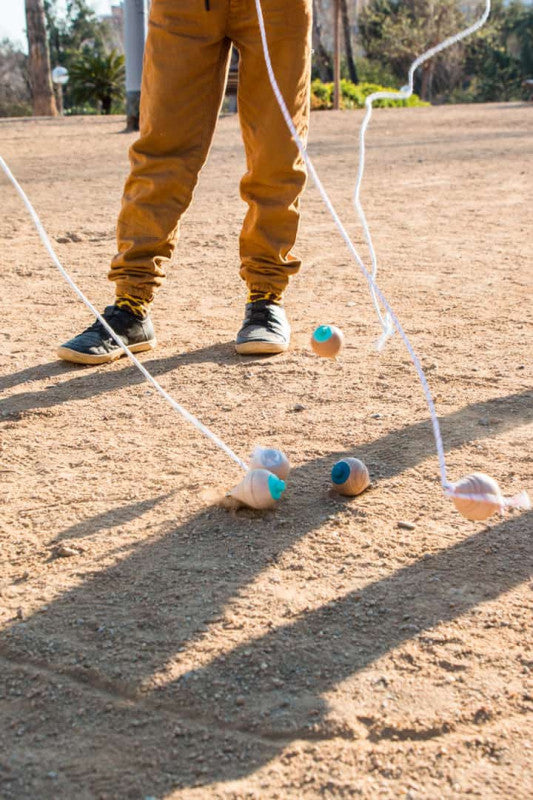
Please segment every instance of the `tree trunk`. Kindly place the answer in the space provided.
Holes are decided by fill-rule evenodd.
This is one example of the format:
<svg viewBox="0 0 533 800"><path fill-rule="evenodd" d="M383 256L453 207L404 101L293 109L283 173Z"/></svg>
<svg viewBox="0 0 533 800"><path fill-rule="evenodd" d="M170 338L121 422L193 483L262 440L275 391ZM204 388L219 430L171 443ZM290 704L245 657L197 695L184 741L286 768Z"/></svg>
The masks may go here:
<svg viewBox="0 0 533 800"><path fill-rule="evenodd" d="M431 102L432 96L433 70L433 62L427 62L422 65L422 73L420 93L421 99L427 102Z"/></svg>
<svg viewBox="0 0 533 800"><path fill-rule="evenodd" d="M334 111L340 109L341 105L341 95L340 78L341 80L340 69L341 66L340 61L340 7L339 0L334 0L333 7L333 19L334 41L334 84L333 107Z"/></svg>
<svg viewBox="0 0 533 800"><path fill-rule="evenodd" d="M349 77L350 81L356 84L358 83L358 77L352 49L351 38L350 24L347 4L347 0L340 0L340 8L344 35L346 59Z"/></svg>
<svg viewBox="0 0 533 800"><path fill-rule="evenodd" d="M44 9L42 0L25 0L28 46L29 44L29 68L33 102L33 116L57 116L57 110L52 86L50 60L46 32Z"/></svg>
<svg viewBox="0 0 533 800"><path fill-rule="evenodd" d="M324 82L328 82L332 80L333 76L333 69L331 57L323 45L321 35L321 27L318 20L318 12L316 0L313 0L313 16L312 39L314 54L314 63L319 74L320 79Z"/></svg>

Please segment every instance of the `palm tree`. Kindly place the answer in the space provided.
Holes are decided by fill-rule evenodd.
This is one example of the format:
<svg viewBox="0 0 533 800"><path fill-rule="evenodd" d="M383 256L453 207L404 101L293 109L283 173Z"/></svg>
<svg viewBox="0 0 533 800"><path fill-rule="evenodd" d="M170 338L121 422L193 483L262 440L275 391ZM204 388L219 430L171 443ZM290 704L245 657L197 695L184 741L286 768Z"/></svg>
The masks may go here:
<svg viewBox="0 0 533 800"><path fill-rule="evenodd" d="M42 0L25 0L25 6L29 52L29 63L30 83L32 92L33 112L34 116L57 116L57 110L52 86L50 61L46 31L44 8Z"/></svg>
<svg viewBox="0 0 533 800"><path fill-rule="evenodd" d="M113 101L122 97L124 92L125 68L125 57L114 50L107 55L92 51L84 50L72 64L70 70L70 88L72 100L77 103L87 103L100 106L102 113L110 114Z"/></svg>

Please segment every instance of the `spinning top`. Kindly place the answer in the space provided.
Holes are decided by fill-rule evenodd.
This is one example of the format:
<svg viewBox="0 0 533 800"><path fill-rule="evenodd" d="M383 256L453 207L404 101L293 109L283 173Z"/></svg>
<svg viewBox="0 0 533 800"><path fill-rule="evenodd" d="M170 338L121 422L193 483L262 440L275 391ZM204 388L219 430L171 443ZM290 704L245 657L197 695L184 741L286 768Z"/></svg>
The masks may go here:
<svg viewBox="0 0 533 800"><path fill-rule="evenodd" d="M252 453L249 466L251 470L258 469L265 469L272 473L285 482L287 478L290 470L290 464L288 459L281 450L274 449L257 446Z"/></svg>
<svg viewBox="0 0 533 800"><path fill-rule="evenodd" d="M241 482L233 489L228 494L243 504L255 509L265 509L274 506L281 497L286 487L285 482L272 473L265 469L250 469L246 474Z"/></svg>
<svg viewBox="0 0 533 800"><path fill-rule="evenodd" d="M463 516L472 521L480 521L486 519L498 510L502 510L504 506L504 500L497 482L491 477L482 473L473 473L454 484L452 498L454 505ZM462 498L456 495L465 495Z"/></svg>
<svg viewBox="0 0 533 800"><path fill-rule="evenodd" d="M341 330L334 326L322 325L315 330L311 338L311 346L314 352L321 357L334 358L338 355L342 348L344 343L344 336Z"/></svg>
<svg viewBox="0 0 533 800"><path fill-rule="evenodd" d="M363 492L370 484L370 478L367 468L363 462L358 459L349 457L338 462L333 466L331 473L331 478L334 490L343 495L350 496L356 496Z"/></svg>

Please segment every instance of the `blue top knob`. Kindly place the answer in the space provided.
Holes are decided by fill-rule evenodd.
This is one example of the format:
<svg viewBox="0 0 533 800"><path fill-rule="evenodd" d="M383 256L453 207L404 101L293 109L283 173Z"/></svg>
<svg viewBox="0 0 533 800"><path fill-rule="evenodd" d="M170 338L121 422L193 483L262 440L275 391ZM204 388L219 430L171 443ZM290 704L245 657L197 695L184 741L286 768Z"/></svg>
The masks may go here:
<svg viewBox="0 0 533 800"><path fill-rule="evenodd" d="M318 342L324 342L328 340L332 337L333 333L332 328L328 325L322 325L315 330L313 335L314 339Z"/></svg>
<svg viewBox="0 0 533 800"><path fill-rule="evenodd" d="M271 495L274 500L279 500L286 488L286 483L275 475L271 474L268 479L268 487Z"/></svg>
<svg viewBox="0 0 533 800"><path fill-rule="evenodd" d="M350 474L350 468L349 464L345 461L338 461L333 467L331 473L331 479L334 484L339 485L345 483L348 478Z"/></svg>

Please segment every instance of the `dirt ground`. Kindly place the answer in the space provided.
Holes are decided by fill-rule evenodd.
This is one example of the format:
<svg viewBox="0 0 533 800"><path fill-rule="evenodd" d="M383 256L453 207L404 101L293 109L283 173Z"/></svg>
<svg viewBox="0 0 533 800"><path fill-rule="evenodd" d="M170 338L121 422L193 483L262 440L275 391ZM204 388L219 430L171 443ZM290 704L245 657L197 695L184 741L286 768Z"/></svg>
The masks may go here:
<svg viewBox="0 0 533 800"><path fill-rule="evenodd" d="M381 355L373 347L379 330L364 281L312 186L306 191L298 250L306 263L285 298L294 333L291 352L268 360L236 356L231 345L243 313L244 288L238 276L238 233L244 210L237 188L245 165L236 117L224 117L182 232L179 249L153 313L160 347L141 359L171 394L246 459L256 444L282 447L294 464L287 495L272 513L227 509L219 498L240 479L239 468L171 410L124 359L110 367L80 368L56 361L55 347L90 322L90 316L50 262L16 193L1 175L2 324L1 333L0 797L4 800L298 800L308 798L530 798L532 793L531 512L492 517L488 524L465 521L442 494L427 406L402 342L396 335ZM532 487L531 230L533 105L511 104L376 111L370 128L363 199L380 261L380 281L422 358L440 415L450 480L478 470L495 476L507 496ZM99 308L113 297L106 275L131 141L120 118L0 121L0 151L32 199L65 266ZM358 243L362 236L351 205L361 112L332 112L313 115L310 151L335 203ZM343 499L329 490L329 470L340 455L356 455L367 463L374 485L358 499ZM337 362L320 360L309 351L310 332L321 322L340 325L348 343Z"/></svg>

